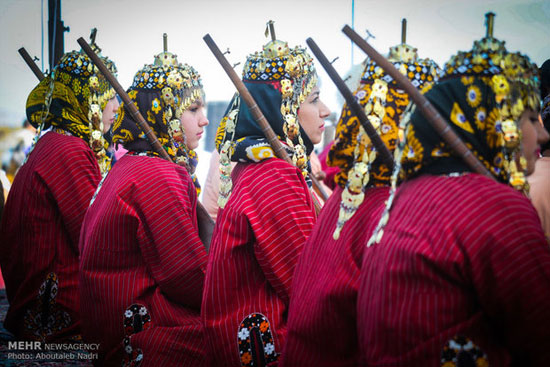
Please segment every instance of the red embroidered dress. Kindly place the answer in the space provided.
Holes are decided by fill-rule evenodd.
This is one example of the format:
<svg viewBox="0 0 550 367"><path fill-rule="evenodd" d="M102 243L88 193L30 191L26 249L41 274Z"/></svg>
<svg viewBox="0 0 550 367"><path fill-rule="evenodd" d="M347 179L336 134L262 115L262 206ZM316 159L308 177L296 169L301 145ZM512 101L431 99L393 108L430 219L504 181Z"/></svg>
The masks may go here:
<svg viewBox="0 0 550 367"><path fill-rule="evenodd" d="M370 366L453 366L453 360L468 358L479 366L530 366L550 366L550 251L535 210L526 197L509 187L476 174L468 174L461 177L423 176L404 183L398 190L381 241L364 250L358 301L358 334L364 364Z"/></svg>
<svg viewBox="0 0 550 367"><path fill-rule="evenodd" d="M356 366L358 353L356 326L356 305L358 282L361 268L363 249L381 214L384 203L388 196L389 187L370 188L365 191L365 198L355 214L346 224L339 239L334 241L333 235L340 208L342 189L338 185L325 205L297 263L292 286L292 296L289 309L287 341L281 357L280 366Z"/></svg>
<svg viewBox="0 0 550 367"><path fill-rule="evenodd" d="M0 264L5 281L10 307L4 324L19 340L28 339L49 342L61 341L76 337L80 334L78 279L78 243L81 225L87 208L101 176L97 162L91 150L85 141L77 137L48 132L40 138L26 163L20 169L16 176L3 213L0 231Z"/></svg>
<svg viewBox="0 0 550 367"><path fill-rule="evenodd" d="M266 364L275 363L284 343L286 334L286 322L293 271L303 245L311 232L315 219L315 212L308 188L300 170L279 159L270 159L255 163L238 163L233 172L232 177L234 185L232 193L224 209L220 210L210 250L201 312L204 321L209 350L208 354L213 366L232 366L251 365L253 358Z"/></svg>
<svg viewBox="0 0 550 367"><path fill-rule="evenodd" d="M91 343L100 343L98 364L102 366L121 366L141 361L141 366L201 366L204 358L204 342L200 314L200 308L207 254L198 236L196 212L197 198L194 184L185 168L156 157L126 155L117 162L107 176L84 221L80 243L81 251L80 276L83 339Z"/></svg>

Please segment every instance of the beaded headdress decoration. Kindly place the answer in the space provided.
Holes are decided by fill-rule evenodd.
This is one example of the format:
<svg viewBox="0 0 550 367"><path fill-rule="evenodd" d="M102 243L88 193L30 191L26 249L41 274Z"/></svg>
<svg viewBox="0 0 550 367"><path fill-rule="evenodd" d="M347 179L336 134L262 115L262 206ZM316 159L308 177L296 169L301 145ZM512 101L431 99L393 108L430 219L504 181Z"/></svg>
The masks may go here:
<svg viewBox="0 0 550 367"><path fill-rule="evenodd" d="M102 111L108 101L115 97L116 93L86 54L82 50L69 52L64 54L45 82L49 82L45 96L45 100L40 103L42 107L41 111L32 113L29 121L37 126L37 131L31 150L33 149L46 125L52 124L57 132L77 136L87 141L95 156L102 174L108 171L110 164L110 159L106 153L107 143L103 136L103 130ZM84 126L79 123L75 123L75 118L68 115L61 117L66 121L60 126L54 121L50 111L53 100L59 100L71 104L80 104L88 107L87 116L88 126ZM91 35L91 47L100 57L110 71L116 75L117 70L113 62L105 57L101 57L101 50L95 42L97 29L93 28ZM31 93L28 104L35 104L33 93ZM73 96L62 90L71 87Z"/></svg>
<svg viewBox="0 0 550 367"><path fill-rule="evenodd" d="M336 228L333 234L333 239L338 239L343 226L354 214L363 201L366 188L372 186L386 186L390 184L391 171L378 158L376 150L366 132L362 126L346 105L343 109L337 128L337 142L333 147L330 158L332 164L340 165L342 169L335 179L344 186ZM403 91L398 89L395 80L373 61L369 59L366 63L361 80L361 84L354 94L363 108L370 122L391 152L394 151L398 137L398 124L401 113L409 101L408 95ZM440 69L431 59L418 59L417 49L406 43L406 19L402 21L402 39L400 44L390 48L388 59L405 75L411 80L414 85L424 91L430 88L433 82L437 80ZM353 157L349 154L353 148Z"/></svg>
<svg viewBox="0 0 550 367"><path fill-rule="evenodd" d="M284 122L283 129L285 135L283 139L291 152L291 157L294 164L301 170L305 178L308 173L308 159L304 142L300 133L300 127L297 115L299 106L304 102L317 83L317 75L312 58L305 49L299 46L290 49L288 43L276 39L272 20L266 29L266 36L270 30L272 40L263 46L262 51L249 55L243 68L243 82L270 83L282 94L282 101L280 109ZM233 138L237 121L236 121L240 102L238 96L236 96L228 113L221 121L217 139L220 150L220 165L221 180L218 204L223 209L231 193L231 156L234 151L235 142Z"/></svg>
<svg viewBox="0 0 550 367"><path fill-rule="evenodd" d="M504 42L493 38L494 13L486 13L487 34L483 39L474 42L473 50L466 52L459 52L446 63L441 81L450 78L459 78L464 85L471 85L467 92L466 98L469 104L476 102L479 95L473 84L475 77L482 78L490 87L495 96L496 108L496 120L494 124L494 128L487 132L493 142L501 150L494 162L489 162L478 156L484 165L497 177L505 181L512 187L525 193L529 192L525 176L526 159L521 155L520 143L521 139L521 133L517 124L523 111L527 108L537 111L540 107L539 92L538 68L529 61L528 57L517 53L508 53L504 46ZM367 246L380 242L383 235L383 229L389 219L389 215L396 189L399 175L403 179L407 177L402 168L402 157L407 145L407 133L410 126L410 119L415 106L411 106L402 119L400 128L406 131L399 143L395 152L396 166L392 175L390 195L383 214ZM487 119L486 111L479 109L476 113L476 119L483 122Z"/></svg>
<svg viewBox="0 0 550 367"><path fill-rule="evenodd" d="M166 125L166 129L155 129L160 143L177 164L185 166L193 176L194 166L190 164L190 159L194 152L190 151L187 146L184 128L180 121L183 113L197 100L204 97L203 87L198 73L191 65L178 63L177 55L167 52L167 35L164 33L164 52L155 56L153 64L146 65L135 74L129 95L134 100L140 91L157 91L161 93L162 102L156 98L152 100L151 112L147 112L146 120L155 127L156 121L156 115L162 112L161 122ZM121 112L113 127L113 143L126 143L138 139L145 139L144 133L138 128L136 124L132 124L132 131L121 128L121 124L124 119L124 109L120 108Z"/></svg>

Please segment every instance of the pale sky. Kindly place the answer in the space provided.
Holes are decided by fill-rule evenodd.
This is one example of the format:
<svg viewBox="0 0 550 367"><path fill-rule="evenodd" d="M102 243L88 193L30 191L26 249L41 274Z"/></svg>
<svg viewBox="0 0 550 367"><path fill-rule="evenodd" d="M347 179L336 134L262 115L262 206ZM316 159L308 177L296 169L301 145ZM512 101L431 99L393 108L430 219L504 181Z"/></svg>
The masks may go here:
<svg viewBox="0 0 550 367"><path fill-rule="evenodd" d="M231 63L242 62L235 70L240 74L246 55L260 49L267 40L264 35L266 21L274 19L277 38L288 42L291 47L298 44L306 47L305 38L312 37L330 59L340 56L333 65L343 76L353 63L359 63L365 57L360 49L355 48L352 62L350 41L340 30L345 24L352 25L352 0L284 0L276 1L254 0L149 0L62 0L62 19L71 31L65 34L65 52L79 48L76 39L80 37L88 39L91 28L98 27L97 42L104 54L117 63L120 82L125 88L129 86L136 71L146 63L152 63L153 55L162 51L162 33L168 33L169 51L178 55L179 61L193 65L202 75L207 101L228 100L234 92L234 87L201 38L208 32L222 49L230 48L231 53L227 56ZM550 56L550 1L512 0L487 1L481 0L409 0L387 1L355 0L354 15L354 27L359 34L366 35L366 28L377 37L369 41L379 52L386 54L389 48L401 42L401 18L408 18L407 43L418 48L419 56L432 58L441 66L458 50L471 50L473 41L485 35L484 14L489 11L496 12L494 36L506 42L507 50L523 52L539 65ZM43 6L44 46L44 67L48 69L47 54L47 0L0 0L0 125L19 126L25 116L25 99L38 81L16 51L23 45L31 55L41 57L42 28L41 23L41 11ZM323 81L321 97L332 110L338 113L340 108L335 87L318 64L317 68Z"/></svg>

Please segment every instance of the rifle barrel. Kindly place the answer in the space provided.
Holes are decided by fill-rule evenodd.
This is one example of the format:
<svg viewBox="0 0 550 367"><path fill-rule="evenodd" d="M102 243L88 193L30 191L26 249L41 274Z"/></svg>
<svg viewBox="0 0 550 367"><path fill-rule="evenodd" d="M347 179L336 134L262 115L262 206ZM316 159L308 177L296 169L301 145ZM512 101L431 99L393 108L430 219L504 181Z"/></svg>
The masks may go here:
<svg viewBox="0 0 550 367"><path fill-rule="evenodd" d="M42 72L35 63L24 47L21 47L18 51L19 53L35 75L39 80L40 81L44 79L45 78L43 73Z"/></svg>

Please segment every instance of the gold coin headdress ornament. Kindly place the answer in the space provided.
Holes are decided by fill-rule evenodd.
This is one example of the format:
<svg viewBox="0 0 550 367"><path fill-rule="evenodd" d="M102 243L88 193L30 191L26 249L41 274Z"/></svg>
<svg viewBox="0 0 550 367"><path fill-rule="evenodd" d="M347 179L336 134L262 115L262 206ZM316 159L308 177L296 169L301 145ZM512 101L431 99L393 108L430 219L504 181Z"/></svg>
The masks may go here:
<svg viewBox="0 0 550 367"><path fill-rule="evenodd" d="M317 75L312 58L305 49L299 46L290 49L287 42L277 40L274 30L273 21L268 21L265 35L271 34L272 40L263 46L262 51L251 54L247 57L243 70L243 82L272 84L281 93L282 99L280 110L283 120L283 128L284 136L281 140L285 142L290 152L292 160L306 178L308 171L308 163L307 150L300 132L300 127L297 115L300 104L304 102L317 83ZM240 99L237 94L233 100L229 111L220 123L216 139L216 143L220 152L220 170L221 178L218 204L220 208L224 208L229 198L232 189L231 174L231 159L235 146L234 140L240 106ZM273 156L272 152L268 155Z"/></svg>
<svg viewBox="0 0 550 367"><path fill-rule="evenodd" d="M470 122L458 105L454 103L448 117L449 123L467 132L473 133L475 129L483 134L489 148L496 153L493 160L483 156L468 141L466 144L487 169L499 180L525 193L529 192L525 176L526 160L521 154L521 132L518 127L520 117L524 110L528 108L537 111L540 107L538 68L524 54L507 52L503 42L493 37L494 13L490 12L486 15L487 34L482 40L475 41L472 50L465 52L459 52L445 64L443 75L440 79L440 83L457 80L465 87L465 98L468 108L473 109L475 121ZM383 214L367 246L380 242L383 235L383 229L389 219L389 215L399 178L403 180L415 174L423 167L421 160L451 156L445 146L436 147L423 158L417 157L416 152L421 152L420 148L414 149L420 142L412 135L413 129L411 118L414 106L401 119L401 127L404 131L395 152L396 166L392 176L390 194ZM479 83L487 85L494 96L494 109L488 112L480 103L482 99Z"/></svg>
<svg viewBox="0 0 550 367"><path fill-rule="evenodd" d="M366 132L347 104L344 108L337 126L335 143L329 153L329 164L341 168L335 179L338 184L343 187L341 203L336 228L333 234L333 239L338 239L344 225L354 214L363 201L367 187L380 186L389 186L391 177L391 171L378 157L376 150ZM368 119L391 152L394 152L399 132L399 120L409 102L409 96L402 90L398 89L395 80L373 61L368 59L365 65L360 85L355 92L356 99L364 109ZM390 48L388 58L401 73L409 78L413 84L424 92L438 79L440 69L435 62L429 59L420 59L417 54L417 49L406 43L406 19L403 19L401 43Z"/></svg>
<svg viewBox="0 0 550 367"><path fill-rule="evenodd" d="M103 175L110 168L110 159L105 152L109 145L103 137L103 129L102 112L109 100L115 97L116 93L87 55L82 50L65 53L50 74L39 83L29 96L27 103L27 115L31 124L37 128L36 136L33 142L32 150L44 130L52 126L57 133L76 136L86 141L94 153L101 171ZM90 36L92 49L99 55L102 53L95 41L97 31L94 27ZM113 62L106 57L100 56L107 67L115 75L117 70Z"/></svg>

